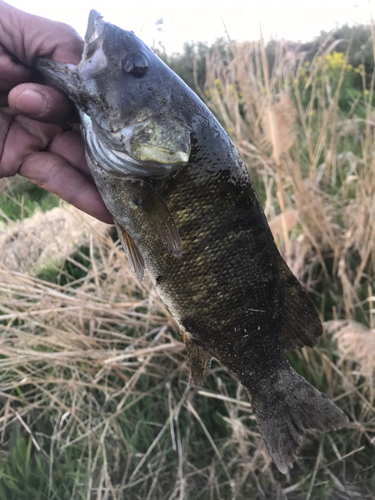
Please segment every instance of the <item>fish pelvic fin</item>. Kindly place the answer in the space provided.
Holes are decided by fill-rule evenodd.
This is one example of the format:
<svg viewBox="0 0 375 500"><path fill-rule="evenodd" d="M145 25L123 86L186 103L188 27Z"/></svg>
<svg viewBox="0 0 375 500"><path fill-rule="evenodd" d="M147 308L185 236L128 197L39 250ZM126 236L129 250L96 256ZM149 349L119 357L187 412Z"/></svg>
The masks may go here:
<svg viewBox="0 0 375 500"><path fill-rule="evenodd" d="M311 299L300 283L290 270L285 262L281 259L280 264L280 268L282 278L280 282L280 289L283 296L283 310L281 316L281 321L279 335L279 340L282 346L286 350L292 350L304 347L304 346L313 347L318 343L323 331L322 324L318 313Z"/></svg>
<svg viewBox="0 0 375 500"><path fill-rule="evenodd" d="M180 333L184 341L186 346L187 354L190 366L190 379L189 383L193 386L199 387L203 385L210 370L211 366L211 356L206 352L202 346L201 346L184 331L180 330Z"/></svg>
<svg viewBox="0 0 375 500"><path fill-rule="evenodd" d="M127 257L130 267L133 273L140 283L144 279L145 263L143 257L134 241L126 231L115 221L117 232L125 253Z"/></svg>
<svg viewBox="0 0 375 500"><path fill-rule="evenodd" d="M287 474L296 458L296 454L303 441L303 436L308 429L315 429L320 431L335 430L345 426L348 422L346 415L326 396L318 391L294 371L290 366L286 365L268 382L259 386L259 391L253 385L252 390L248 390L254 412L261 433L268 451L276 466L282 474Z"/></svg>

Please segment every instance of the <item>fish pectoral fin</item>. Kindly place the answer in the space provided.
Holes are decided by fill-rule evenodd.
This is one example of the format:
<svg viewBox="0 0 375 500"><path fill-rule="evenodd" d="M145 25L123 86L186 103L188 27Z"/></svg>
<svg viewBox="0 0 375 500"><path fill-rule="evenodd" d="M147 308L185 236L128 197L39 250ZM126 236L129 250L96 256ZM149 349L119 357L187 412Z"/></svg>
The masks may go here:
<svg viewBox="0 0 375 500"><path fill-rule="evenodd" d="M140 251L135 243L128 233L115 221L115 224L117 229L118 235L129 263L131 269L133 273L140 282L142 282L144 275L145 267L145 263L142 255Z"/></svg>
<svg viewBox="0 0 375 500"><path fill-rule="evenodd" d="M292 273L284 262L282 263L283 271L283 280L281 283L281 288L284 295L284 310L281 316L281 323L280 327L279 340L285 350L290 350L298 349L305 346L314 347L318 342L323 332L322 325L319 315L311 299L297 279Z"/></svg>
<svg viewBox="0 0 375 500"><path fill-rule="evenodd" d="M194 386L198 386L198 387L203 385L210 370L211 366L211 356L204 350L205 349L193 340L195 339L190 339L186 333L181 330L180 329L180 333L186 345L187 355L189 360L190 368L190 379L189 383Z"/></svg>
<svg viewBox="0 0 375 500"><path fill-rule="evenodd" d="M151 185L145 182L142 187L144 191L144 202L142 202L141 207L151 226L151 229L155 231L159 236L166 249L176 257L180 258L182 254L181 239L173 217L167 205L163 199Z"/></svg>

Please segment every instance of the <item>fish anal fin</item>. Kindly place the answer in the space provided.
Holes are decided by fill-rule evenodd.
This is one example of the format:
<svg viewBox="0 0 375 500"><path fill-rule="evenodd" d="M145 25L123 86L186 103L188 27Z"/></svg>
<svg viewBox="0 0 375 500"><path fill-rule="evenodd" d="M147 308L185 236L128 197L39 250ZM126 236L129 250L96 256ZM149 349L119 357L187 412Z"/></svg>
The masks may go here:
<svg viewBox="0 0 375 500"><path fill-rule="evenodd" d="M317 310L308 294L287 266L283 261L282 266L281 294L284 294L283 301L283 310L281 314L281 323L280 327L279 340L285 350L290 350L297 349L306 346L313 347L318 343L323 331L322 324Z"/></svg>
<svg viewBox="0 0 375 500"><path fill-rule="evenodd" d="M143 257L134 241L126 231L115 221L115 223L121 243L128 260L131 269L134 274L139 281L142 282L144 275L145 267L145 263Z"/></svg>
<svg viewBox="0 0 375 500"><path fill-rule="evenodd" d="M190 385L198 387L203 385L210 370L211 366L211 355L205 351L203 347L196 342L187 333L180 330L180 333L185 343L190 366Z"/></svg>

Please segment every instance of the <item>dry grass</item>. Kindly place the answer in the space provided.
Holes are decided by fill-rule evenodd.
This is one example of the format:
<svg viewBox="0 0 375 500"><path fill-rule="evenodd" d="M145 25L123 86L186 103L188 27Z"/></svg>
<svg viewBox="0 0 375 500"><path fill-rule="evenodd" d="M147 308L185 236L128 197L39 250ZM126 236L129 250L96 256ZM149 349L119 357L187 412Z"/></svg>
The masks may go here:
<svg viewBox="0 0 375 500"><path fill-rule="evenodd" d="M338 320L325 323L326 327L334 333L334 338L337 343L340 356L340 364L347 361L351 361L355 363L357 369L363 377L372 378L375 367L375 329L369 330L362 325L353 321Z"/></svg>
<svg viewBox="0 0 375 500"><path fill-rule="evenodd" d="M350 100L343 89L346 71L346 57L333 80L319 57L334 48L327 43L309 66L304 63L304 54L290 54L282 42L277 46L275 64L270 72L262 41L231 46L233 60L225 67L219 53L213 53L207 62L208 74L206 85L207 104L222 121L243 157L264 201L264 207L277 243L293 271L314 293L323 318L336 320L327 323L327 332L335 332L332 337L327 333L326 346L331 351L337 343L337 365L328 360L322 348L316 352L322 367L314 366L314 356L305 350L295 354L307 367L305 375L324 371L328 392L332 397L340 386L352 395L352 406L356 400L362 407L358 417L351 416L359 427L369 425L373 430L374 416L373 395L374 391L375 341L374 304L375 286L375 158L373 116L374 74L369 88L363 75L363 94ZM373 450L375 440L371 432L366 438ZM349 102L348 111L343 111L341 102L344 98Z"/></svg>
<svg viewBox="0 0 375 500"><path fill-rule="evenodd" d="M101 233L108 231L109 226L93 219L89 216L70 207L55 207L46 213L36 210L32 217L14 222L10 220L7 224L0 225L0 253L2 257L2 264L9 270L20 272L31 272L35 274L49 266L57 265L70 256L75 248L87 243L89 233L93 231Z"/></svg>
<svg viewBox="0 0 375 500"><path fill-rule="evenodd" d="M334 279L343 292L343 301L336 301L336 316L354 319L361 308L362 317L369 326L373 325L372 305L363 311L364 300L371 304L375 259L375 167L373 113L372 103L373 86L368 92L365 85L362 99L352 99L349 112L342 112L339 102L346 66L345 59L336 81L332 82L317 58L311 65L310 74L303 78L304 54L291 55L281 43L276 52L276 63L270 76L262 42L232 46L233 61L225 68L218 53L208 60L208 104L221 119L247 164L249 170L259 188L265 193L265 211L272 224L274 216L279 215L279 227L275 235L283 253L295 272L311 287L313 280L312 275L304 276L313 261L319 262L325 275ZM332 258L331 271L327 271L326 258L329 254ZM359 111L365 113L365 119L360 119L354 114ZM297 257L303 252L304 259Z"/></svg>
<svg viewBox="0 0 375 500"><path fill-rule="evenodd" d="M74 456L80 450L85 475L75 478L75 489L83 488L88 498L189 498L201 491L201 498L248 498L249 493L263 499L270 487L276 498L297 498L303 485L313 488L317 473L327 470L343 485L343 472L352 456L367 451L361 441L361 434L370 440L375 430L373 400L368 393L368 382L359 386L355 363L349 371L345 361L336 366L331 359L328 347L312 352L304 350L296 355L296 361L317 386L326 377L331 397L339 397L353 420L352 430L358 437L358 444L348 451L343 435L337 435L317 464L315 474L309 469L310 455L319 436L311 436L297 467L296 478L291 484L274 471L260 438L242 388L220 367L216 366L205 389L189 391L187 367L184 346L176 333L174 322L153 291L139 286L130 272L122 252L107 234L99 233L93 227L90 237L92 250L85 278L61 287L6 268L1 268L2 324L0 350L1 396L4 404L0 419L3 444L7 443L15 425L32 443L33 453L52 457L49 481L55 483L55 476L61 468L61 456ZM149 428L144 439L137 435L144 424ZM214 407L222 424L211 422ZM357 413L358 398L366 411ZM326 485L331 484L331 476L324 472ZM308 471L302 481L299 475L306 467ZM203 459L198 455L204 450Z"/></svg>
<svg viewBox="0 0 375 500"><path fill-rule="evenodd" d="M44 498L61 500L66 498L167 500L200 499L324 499L373 498L375 459L374 347L375 185L371 97L364 95L365 118L361 121L354 116L356 102L347 115L340 112L338 87L317 71L303 89L299 83L303 59L294 67L292 56L280 46L273 72L269 75L262 44L233 45L234 60L226 68L215 53L208 63L209 104L225 124L259 186L266 213L276 239L291 267L314 293L323 318L329 321L320 348L301 350L289 356L294 367L312 383L333 398L351 419L349 428L323 436L313 433L308 435L298 461L290 476L284 477L274 468L265 450L243 389L221 366L215 363L203 389L190 389L185 350L173 319L147 281L141 287L131 274L123 252L107 231L70 209L58 208L59 219L80 221L80 230L73 235L70 223L65 223L74 245L54 244L47 260L38 263L39 249L30 261L18 259L24 267L12 267L4 252L0 261L0 395L3 405L0 414L0 497L2 484L7 484L8 499ZM51 214L5 228L10 235L15 230L33 248L41 235L57 229ZM44 281L35 273L47 264L52 270L53 282ZM24 464L10 470L4 463ZM50 229L43 225L51 218Z"/></svg>
<svg viewBox="0 0 375 500"><path fill-rule="evenodd" d="M260 465L269 467L269 459L260 442L260 436L243 425L241 420L253 420L248 403L241 401L242 390L238 387L238 397L229 397L226 386L220 387L220 373L224 371L218 367L213 372L214 385L219 385L218 393L208 390L190 391L184 344L176 334L175 322L148 284L141 287L131 274L123 253L107 234L97 231L93 224L87 242L92 248L85 278L62 287L42 281L30 275L7 269L3 264L0 270L1 317L0 360L2 409L0 420L3 444L8 441L10 430L16 424L31 439L36 452L44 453L47 443L52 457L78 445L84 451L87 488L87 498L121 498L125 491L135 493L143 483L144 493L133 498L161 498L159 481L167 475L169 498L187 498L185 494L195 488L197 474L207 483L218 462L225 472L224 485L235 491L240 480L234 476L224 457L225 450L241 446L242 453L249 457L249 449L259 451L249 462L253 470ZM223 444L216 443L193 404L193 399L219 402L223 413L223 427L233 424L233 437ZM208 440L202 447L211 447L214 457L209 466L199 469L191 462L187 449L191 423L185 428L188 419L196 422ZM141 453L123 427L122 418L135 434L140 424L152 426L148 433ZM47 438L37 423L47 415L53 428ZM112 454L117 451L121 464L128 464L123 470L115 470ZM172 469L164 463L167 451L178 459ZM152 421L143 421L143 411L150 414ZM183 411L183 429L178 417Z"/></svg>
<svg viewBox="0 0 375 500"><path fill-rule="evenodd" d="M86 220L86 243L90 249L84 277L63 286L43 281L31 275L8 269L2 264L0 271L1 281L0 393L4 407L0 413L1 441L7 450L15 430L30 443L34 457L38 455L50 463L44 486L45 498L67 498L118 499L258 498L319 498L310 492L328 489L347 490L347 483L354 483L353 490L368 495L359 483L360 472L351 458L359 456L361 465L375 431L373 397L368 393L369 381L359 385L355 364L333 363L328 344L320 350L303 351L295 355L294 364L320 389L326 378L330 393L349 414L353 423L351 432L357 436L355 447L348 448L343 434L326 438L324 452L322 438L314 434L309 437L293 476L286 479L276 472L262 443L243 388L233 380L222 367L215 365L205 387L200 390L190 389L187 383L189 377L184 346L176 331L174 321L147 282L141 287L131 273L122 251L106 232L99 231ZM58 476L66 473L67 461L78 469L64 487ZM319 461L315 461L315 446L321 442ZM366 411L358 411L358 400ZM69 496L63 496L69 483Z"/></svg>

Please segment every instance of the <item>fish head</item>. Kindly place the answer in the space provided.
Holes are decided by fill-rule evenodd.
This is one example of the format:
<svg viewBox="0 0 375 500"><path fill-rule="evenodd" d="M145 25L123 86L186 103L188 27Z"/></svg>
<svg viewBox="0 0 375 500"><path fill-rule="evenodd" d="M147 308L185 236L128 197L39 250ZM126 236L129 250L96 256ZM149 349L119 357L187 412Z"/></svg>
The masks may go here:
<svg viewBox="0 0 375 500"><path fill-rule="evenodd" d="M156 90L160 81L160 70L158 60L153 52L139 39L132 32L123 30L109 23L106 23L98 12L92 10L89 16L88 27L86 32L84 49L81 61L77 67L77 71L83 84L85 97L89 106L88 110L91 114L99 112L97 119L101 127L108 131L116 131L122 127L144 122L151 118L166 104L166 97Z"/></svg>
<svg viewBox="0 0 375 500"><path fill-rule="evenodd" d="M188 163L191 148L189 127L181 116L173 111L173 94L177 77L133 32L123 30L105 21L97 11L91 10L89 17L81 61L77 66L60 63L43 58L37 58L35 64L38 70L71 98L76 105L81 117L82 129L88 155L107 170L135 177L167 175L180 166Z"/></svg>

